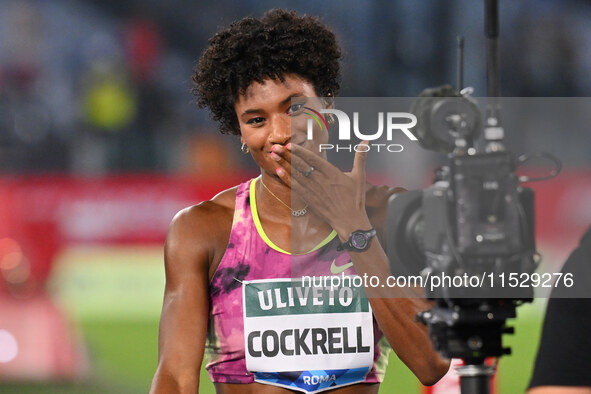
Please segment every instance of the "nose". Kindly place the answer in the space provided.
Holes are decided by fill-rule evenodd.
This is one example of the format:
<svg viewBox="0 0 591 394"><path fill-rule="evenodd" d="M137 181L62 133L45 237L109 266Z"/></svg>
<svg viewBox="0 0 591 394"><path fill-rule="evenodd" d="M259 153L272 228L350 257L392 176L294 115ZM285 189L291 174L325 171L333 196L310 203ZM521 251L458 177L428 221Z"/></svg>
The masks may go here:
<svg viewBox="0 0 591 394"><path fill-rule="evenodd" d="M285 145L290 142L292 138L290 117L283 114L278 114L272 117L270 127L269 140L271 144L278 144Z"/></svg>

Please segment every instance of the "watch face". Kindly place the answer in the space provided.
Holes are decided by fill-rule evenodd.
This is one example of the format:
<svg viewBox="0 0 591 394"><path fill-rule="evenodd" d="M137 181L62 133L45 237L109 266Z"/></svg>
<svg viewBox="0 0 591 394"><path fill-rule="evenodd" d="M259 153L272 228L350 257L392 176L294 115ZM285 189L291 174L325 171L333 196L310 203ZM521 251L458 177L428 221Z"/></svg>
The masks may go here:
<svg viewBox="0 0 591 394"><path fill-rule="evenodd" d="M365 234L361 233L354 233L351 239L351 243L355 248L360 249L364 249L367 244L367 237Z"/></svg>

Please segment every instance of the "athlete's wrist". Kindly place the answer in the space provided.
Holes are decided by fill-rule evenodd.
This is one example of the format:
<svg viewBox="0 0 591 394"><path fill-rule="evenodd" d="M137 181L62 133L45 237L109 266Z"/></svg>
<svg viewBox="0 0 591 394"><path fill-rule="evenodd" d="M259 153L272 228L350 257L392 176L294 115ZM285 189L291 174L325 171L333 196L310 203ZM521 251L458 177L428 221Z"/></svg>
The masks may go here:
<svg viewBox="0 0 591 394"><path fill-rule="evenodd" d="M367 250L370 246L373 239L377 234L376 230L372 228L368 230L359 229L351 233L346 242L341 243L337 248L338 251L345 250L352 252L363 252Z"/></svg>
<svg viewBox="0 0 591 394"><path fill-rule="evenodd" d="M361 230L368 230L373 227L367 216L368 215L360 216L356 218L348 218L347 222L341 224L337 226L333 226L333 228L337 233L341 242L342 243L346 242L354 231Z"/></svg>

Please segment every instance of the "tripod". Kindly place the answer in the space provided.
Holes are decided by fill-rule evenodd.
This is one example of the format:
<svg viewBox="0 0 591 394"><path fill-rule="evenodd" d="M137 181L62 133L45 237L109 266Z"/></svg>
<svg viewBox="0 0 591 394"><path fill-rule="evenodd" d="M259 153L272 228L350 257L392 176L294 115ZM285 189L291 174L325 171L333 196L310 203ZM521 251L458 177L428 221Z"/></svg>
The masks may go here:
<svg viewBox="0 0 591 394"><path fill-rule="evenodd" d="M448 358L458 358L464 360L464 365L457 367L456 371L460 377L461 394L490 394L490 381L495 372L495 366L489 366L485 364L485 359L489 357L500 357L511 353L510 348L502 348L502 334L513 334L513 328L505 326L506 320L516 316L516 308L522 301L509 299L454 299L452 308L446 301L439 299L435 307L418 315L418 319L429 327L429 332L435 348Z"/></svg>

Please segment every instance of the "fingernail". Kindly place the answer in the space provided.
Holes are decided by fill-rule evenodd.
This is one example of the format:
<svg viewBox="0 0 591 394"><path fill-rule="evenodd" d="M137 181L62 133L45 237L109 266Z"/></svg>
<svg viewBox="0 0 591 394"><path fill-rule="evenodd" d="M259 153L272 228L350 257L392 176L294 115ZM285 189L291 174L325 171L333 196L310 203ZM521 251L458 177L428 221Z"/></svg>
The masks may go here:
<svg viewBox="0 0 591 394"><path fill-rule="evenodd" d="M285 175L285 171L281 168L277 168L276 171L276 172L279 176L283 176Z"/></svg>
<svg viewBox="0 0 591 394"><path fill-rule="evenodd" d="M282 158L274 152L270 152L272 153L270 155L273 160L278 161Z"/></svg>
<svg viewBox="0 0 591 394"><path fill-rule="evenodd" d="M289 143L286 145L286 149L291 150L291 143Z"/></svg>

